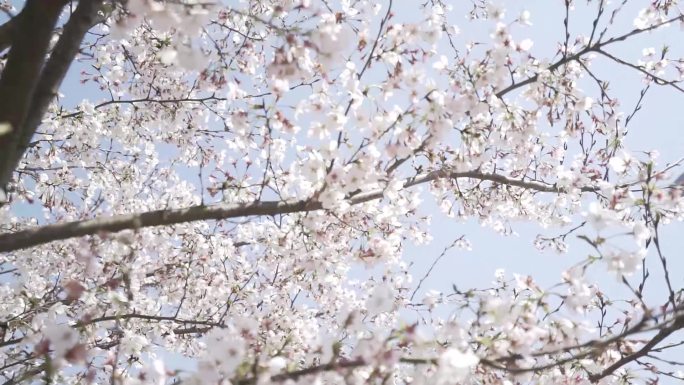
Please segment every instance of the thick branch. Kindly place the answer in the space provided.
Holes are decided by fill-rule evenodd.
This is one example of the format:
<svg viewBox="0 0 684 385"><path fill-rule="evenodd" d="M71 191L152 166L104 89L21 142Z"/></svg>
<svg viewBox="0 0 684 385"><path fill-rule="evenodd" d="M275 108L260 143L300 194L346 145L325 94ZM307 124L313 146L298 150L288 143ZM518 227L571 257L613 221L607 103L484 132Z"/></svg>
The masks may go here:
<svg viewBox="0 0 684 385"><path fill-rule="evenodd" d="M51 37L60 13L65 1L27 0L25 6L19 16L15 26L10 29L10 37L12 44L5 67L0 78L0 123L7 123L11 125L12 131L8 134L0 136L0 184L0 188L4 188L11 177L13 170L13 164L14 150L20 141L21 129L27 115L49 47Z"/></svg>
<svg viewBox="0 0 684 385"><path fill-rule="evenodd" d="M0 26L0 53L12 45L13 35L16 28L20 20L19 16L12 18Z"/></svg>
<svg viewBox="0 0 684 385"><path fill-rule="evenodd" d="M30 101L25 101L23 107L26 111L26 117L21 121L11 122L15 130L12 134L13 140L0 162L0 187L4 187L10 180L11 176L41 121L49 105L57 94L59 88L70 66L77 54L86 33L97 22L97 16L102 4L102 0L81 0L73 13L64 27L62 33L41 73ZM19 33L32 34L25 30L20 30ZM19 40L16 44L23 44ZM41 56L40 60L41 64L43 60Z"/></svg>
<svg viewBox="0 0 684 385"><path fill-rule="evenodd" d="M353 360L346 360L313 366L298 370L288 372L272 376L270 381L277 382L282 382L288 380L296 380L304 376L330 371L345 369L352 369L367 365L369 364L362 359L358 358ZM257 378L247 378L236 382L240 385L249 385L257 383Z"/></svg>
<svg viewBox="0 0 684 385"><path fill-rule="evenodd" d="M0 253L36 246L54 241L107 232L118 232L123 230L176 224L204 220L216 220L240 217L259 216L272 216L298 212L316 211L323 208L321 202L309 199L291 202L275 201L259 201L250 203L202 205L179 209L156 210L142 213L99 218L48 225L0 235ZM563 193L563 190L553 185L537 182L514 179L496 174L488 174L476 171L464 172L452 172L448 170L439 170L407 179L404 184L406 188L444 178L470 178L542 192ZM357 194L349 198L349 204L354 205L382 198L384 193L382 189ZM583 187L581 191L596 191L594 187Z"/></svg>

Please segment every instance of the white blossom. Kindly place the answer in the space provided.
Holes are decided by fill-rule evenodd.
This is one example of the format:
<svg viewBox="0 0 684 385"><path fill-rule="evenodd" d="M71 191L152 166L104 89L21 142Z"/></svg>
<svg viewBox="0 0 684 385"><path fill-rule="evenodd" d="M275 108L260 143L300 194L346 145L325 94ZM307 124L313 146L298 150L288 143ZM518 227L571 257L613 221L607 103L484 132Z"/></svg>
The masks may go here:
<svg viewBox="0 0 684 385"><path fill-rule="evenodd" d="M459 382L465 380L469 375L471 371L479 362L479 358L470 350L465 351L461 351L455 348L449 348L440 355L438 362L439 367L434 384L448 384L457 381Z"/></svg>

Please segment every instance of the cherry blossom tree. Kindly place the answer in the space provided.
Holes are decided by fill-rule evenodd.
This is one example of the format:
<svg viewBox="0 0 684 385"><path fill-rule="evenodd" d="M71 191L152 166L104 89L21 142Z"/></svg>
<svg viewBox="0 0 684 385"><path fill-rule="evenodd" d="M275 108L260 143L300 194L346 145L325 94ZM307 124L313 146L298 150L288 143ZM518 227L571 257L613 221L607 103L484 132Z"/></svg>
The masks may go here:
<svg viewBox="0 0 684 385"><path fill-rule="evenodd" d="M663 248L662 226L684 217L683 189L669 181L679 163L659 164L656 152L640 153L625 147L629 126L644 105L648 91L661 86L679 98L683 86L684 60L667 48L639 47L640 59L623 58L613 49L648 37L656 47L661 31L677 35L684 20L676 0L630 1L554 1L561 14L555 52L537 52L525 32L534 26L534 13L506 11L506 1L244 0L240 1L150 0L3 0L0 43L0 383L221 384L618 384L684 380L683 364L667 353L684 343L673 337L684 325L681 272L671 272ZM505 236L521 221L534 222L549 230L531 241L539 248L570 254L569 238L583 242L592 252L577 256L551 287L542 287L536 278L496 272L493 282L465 289L455 281L451 292L431 291L425 280L441 257L454 248L471 248L467 237L459 237L437 257L425 277L402 256L407 246L432 242L430 203L455 223L472 217ZM643 78L636 106L626 106L594 68L600 61ZM611 297L590 274L604 274L621 283L623 297ZM591 14L590 23L576 22L577 7ZM470 39L465 32L477 28L486 30L485 38Z"/></svg>

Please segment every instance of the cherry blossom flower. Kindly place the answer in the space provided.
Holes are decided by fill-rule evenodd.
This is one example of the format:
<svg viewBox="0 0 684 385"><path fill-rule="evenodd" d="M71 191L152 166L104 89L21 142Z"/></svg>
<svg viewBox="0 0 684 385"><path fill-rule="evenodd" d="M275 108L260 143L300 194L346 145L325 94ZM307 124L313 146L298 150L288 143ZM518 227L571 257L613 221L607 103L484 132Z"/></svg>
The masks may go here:
<svg viewBox="0 0 684 385"><path fill-rule="evenodd" d="M388 285L384 283L380 283L374 288L366 302L366 307L368 310L369 314L374 315L390 311L395 307L395 297L394 290Z"/></svg>
<svg viewBox="0 0 684 385"><path fill-rule="evenodd" d="M621 174L628 172L633 161L632 157L627 153L623 151L619 156L616 156L610 159L609 163L611 167L616 173Z"/></svg>
<svg viewBox="0 0 684 385"><path fill-rule="evenodd" d="M589 223L598 231L602 230L616 223L617 219L614 212L606 209L598 202L592 202L589 207L589 211L585 214Z"/></svg>
<svg viewBox="0 0 684 385"><path fill-rule="evenodd" d="M56 361L65 360L71 349L73 349L79 343L79 335L77 331L65 324L50 324L44 330L43 335L49 347L54 353L54 358Z"/></svg>
<svg viewBox="0 0 684 385"><path fill-rule="evenodd" d="M449 348L442 353L439 358L439 370L436 375L435 384L448 384L457 381L459 382L465 380L474 366L478 365L479 359L472 351L466 351L464 352L454 348Z"/></svg>

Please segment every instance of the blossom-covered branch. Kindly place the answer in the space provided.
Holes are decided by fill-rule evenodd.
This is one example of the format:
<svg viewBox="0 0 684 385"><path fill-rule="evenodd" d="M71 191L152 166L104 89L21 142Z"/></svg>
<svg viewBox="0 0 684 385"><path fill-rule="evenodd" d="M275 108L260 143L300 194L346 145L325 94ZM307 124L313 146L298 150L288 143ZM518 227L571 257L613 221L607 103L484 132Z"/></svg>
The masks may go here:
<svg viewBox="0 0 684 385"><path fill-rule="evenodd" d="M322 209L324 204L313 199L292 202L272 201L259 201L251 203L228 204L224 203L207 206L202 205L179 209L169 209L133 214L91 219L58 224L47 225L11 233L0 234L0 252L4 252L26 248L54 241L67 239L75 237L149 227L170 225L201 220L217 220L255 216L274 216ZM493 182L503 185L541 192L563 193L565 190L550 184L533 181L520 180L496 174L489 174L476 171L470 172L453 172L446 170L439 170L407 179L403 185L407 188L445 178L457 179L466 178ZM382 188L370 191L362 191L349 197L349 204L354 205L382 198L384 193ZM580 191L597 191L596 187L580 187Z"/></svg>

